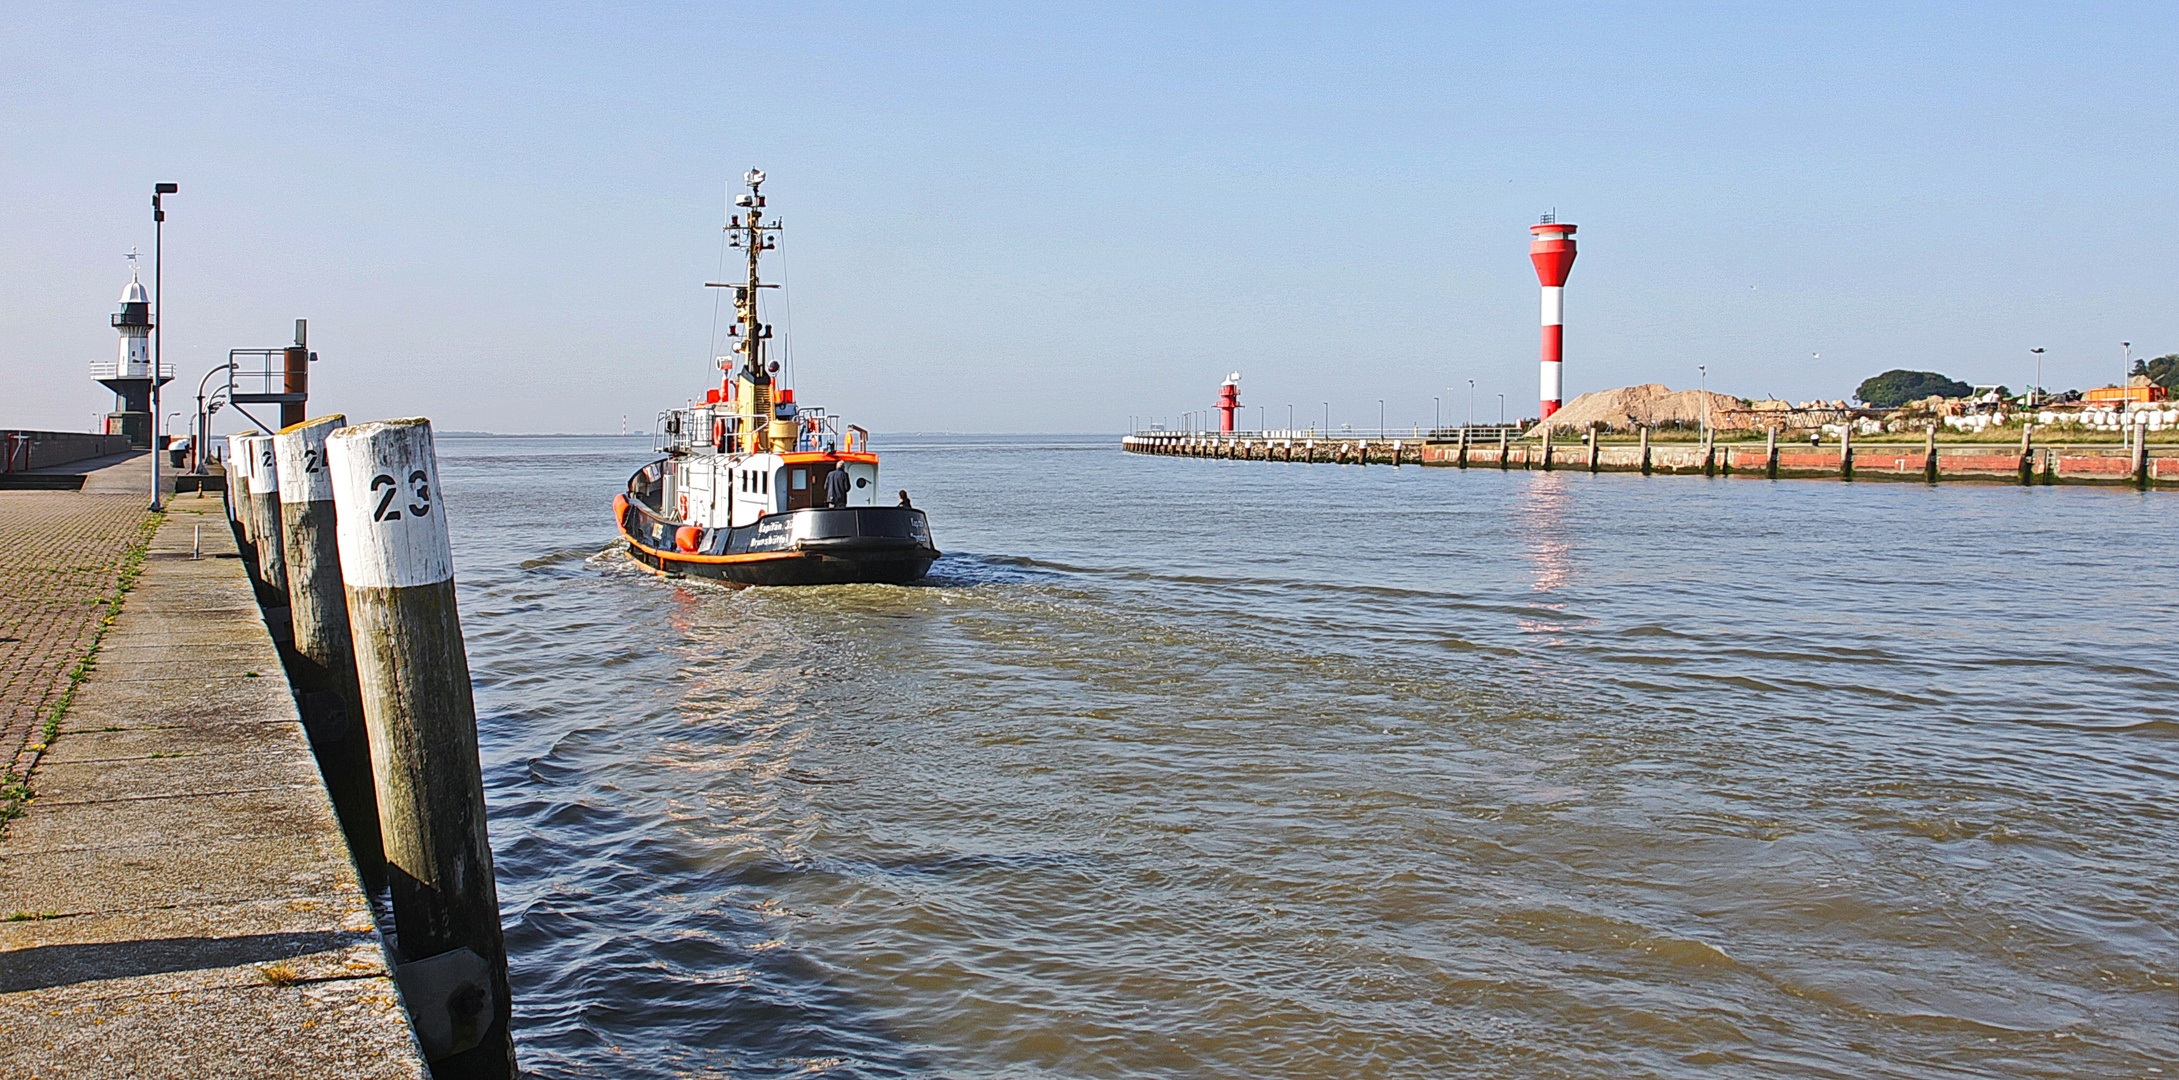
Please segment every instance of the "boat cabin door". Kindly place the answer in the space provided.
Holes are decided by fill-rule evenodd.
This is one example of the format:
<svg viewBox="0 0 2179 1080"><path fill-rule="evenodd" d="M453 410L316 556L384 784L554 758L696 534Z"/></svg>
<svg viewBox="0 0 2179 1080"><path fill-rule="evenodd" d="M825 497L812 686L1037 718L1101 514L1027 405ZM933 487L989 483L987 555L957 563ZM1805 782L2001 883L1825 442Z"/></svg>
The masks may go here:
<svg viewBox="0 0 2179 1080"><path fill-rule="evenodd" d="M790 464L785 471L786 477L787 511L816 508L823 497L825 478L835 466L822 462Z"/></svg>

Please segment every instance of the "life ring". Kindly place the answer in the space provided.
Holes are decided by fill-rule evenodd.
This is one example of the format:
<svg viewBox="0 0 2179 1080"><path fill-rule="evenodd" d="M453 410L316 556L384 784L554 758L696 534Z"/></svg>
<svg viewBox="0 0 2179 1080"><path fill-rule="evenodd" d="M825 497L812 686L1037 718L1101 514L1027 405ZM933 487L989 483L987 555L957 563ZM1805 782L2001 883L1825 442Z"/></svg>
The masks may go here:
<svg viewBox="0 0 2179 1080"><path fill-rule="evenodd" d="M679 517L683 520L687 520L688 516L688 499L685 493L679 496L678 501Z"/></svg>
<svg viewBox="0 0 2179 1080"><path fill-rule="evenodd" d="M715 419L714 423L713 440L715 449L723 450L726 442L726 426L723 419Z"/></svg>

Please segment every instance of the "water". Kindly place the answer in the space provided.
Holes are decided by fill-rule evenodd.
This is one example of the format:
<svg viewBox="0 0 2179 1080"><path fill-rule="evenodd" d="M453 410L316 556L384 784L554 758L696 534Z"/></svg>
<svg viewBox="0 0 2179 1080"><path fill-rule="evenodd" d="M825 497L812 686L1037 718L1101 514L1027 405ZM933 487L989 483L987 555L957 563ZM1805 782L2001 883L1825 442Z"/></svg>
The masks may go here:
<svg viewBox="0 0 2179 1080"><path fill-rule="evenodd" d="M2173 497L2109 489L1801 482L1204 462L1121 455L1112 439L884 438L886 489L909 487L948 554L925 586L739 590L653 578L614 553L607 500L646 455L642 439L442 439L525 1068L538 1077L1889 1077L2153 1075L2179 1057L2178 681L2171 672Z"/></svg>

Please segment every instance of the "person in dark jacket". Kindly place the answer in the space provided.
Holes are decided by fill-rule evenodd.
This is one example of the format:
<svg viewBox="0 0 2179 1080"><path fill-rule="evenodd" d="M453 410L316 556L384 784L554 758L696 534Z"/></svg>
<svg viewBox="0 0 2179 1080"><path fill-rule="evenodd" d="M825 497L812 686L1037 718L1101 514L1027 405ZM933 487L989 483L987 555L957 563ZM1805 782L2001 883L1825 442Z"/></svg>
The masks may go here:
<svg viewBox="0 0 2179 1080"><path fill-rule="evenodd" d="M824 486L827 506L836 507L844 507L850 490L851 480L844 468L835 468L825 477Z"/></svg>
<svg viewBox="0 0 2179 1080"><path fill-rule="evenodd" d="M897 504L897 508L912 509L913 505L910 499L907 491L903 489L899 491L899 500Z"/></svg>

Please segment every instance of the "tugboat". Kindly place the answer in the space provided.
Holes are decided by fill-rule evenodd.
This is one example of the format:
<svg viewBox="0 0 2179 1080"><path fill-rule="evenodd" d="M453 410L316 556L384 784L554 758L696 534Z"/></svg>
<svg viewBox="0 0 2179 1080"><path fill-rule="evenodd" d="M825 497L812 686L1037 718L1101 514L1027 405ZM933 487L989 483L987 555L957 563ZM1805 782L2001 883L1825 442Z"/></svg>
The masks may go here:
<svg viewBox="0 0 2179 1080"><path fill-rule="evenodd" d="M763 172L752 169L726 228L733 245L747 250L746 281L706 285L732 289L736 311L734 356L719 357L722 385L708 390L702 403L660 413L656 450L664 455L637 471L612 506L631 558L657 573L711 578L739 585L904 584L922 578L938 557L924 512L907 505L881 505L876 455L867 430L795 401L793 390L779 385L780 363L766 359L773 328L759 321L758 291L779 286L759 280L759 255L776 246L779 224L764 219Z"/></svg>

